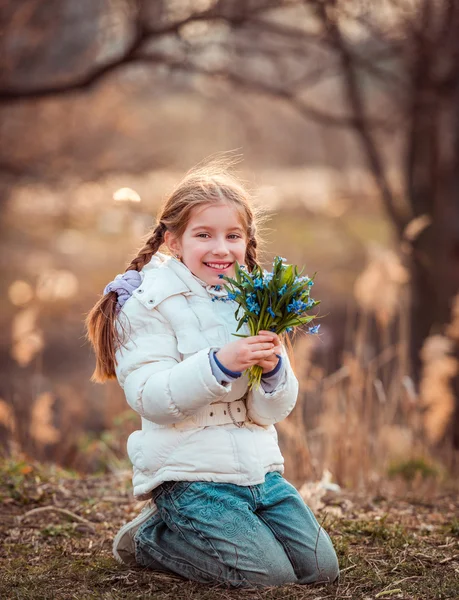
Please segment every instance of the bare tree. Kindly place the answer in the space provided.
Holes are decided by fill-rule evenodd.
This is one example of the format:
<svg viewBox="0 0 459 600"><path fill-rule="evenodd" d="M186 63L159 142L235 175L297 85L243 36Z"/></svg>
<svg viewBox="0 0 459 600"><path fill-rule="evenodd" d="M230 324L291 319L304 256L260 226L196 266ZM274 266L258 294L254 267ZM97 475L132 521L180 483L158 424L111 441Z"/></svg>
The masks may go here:
<svg viewBox="0 0 459 600"><path fill-rule="evenodd" d="M347 104L357 119L354 129L365 152L368 164L378 185L385 208L403 247L407 249L411 290L411 332L410 349L413 372L417 381L421 368L420 349L428 334L444 332L445 325L450 321L454 297L459 293L459 103L459 4L449 1L424 0L417 2L391 0L386 3L387 13L383 16L357 10L352 16L355 22L383 44L388 56L394 57L396 68L403 81L402 93L390 95L400 126L401 150L397 160L402 179L401 199L389 183L383 155L369 115L369 104L359 80L358 65L352 55L352 50L342 30L348 2L316 3L316 11L322 24L326 42L340 60ZM456 394L456 412L453 425L454 446L459 447L459 375L454 382ZM407 235L411 223L423 223L418 230L419 235ZM459 349L456 345L456 355L459 359Z"/></svg>

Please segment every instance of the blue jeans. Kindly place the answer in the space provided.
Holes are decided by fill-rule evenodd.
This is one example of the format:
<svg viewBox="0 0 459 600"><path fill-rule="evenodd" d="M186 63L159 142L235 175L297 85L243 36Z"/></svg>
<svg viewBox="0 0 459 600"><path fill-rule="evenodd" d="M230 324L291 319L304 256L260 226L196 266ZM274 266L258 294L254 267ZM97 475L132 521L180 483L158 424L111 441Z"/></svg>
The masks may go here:
<svg viewBox="0 0 459 600"><path fill-rule="evenodd" d="M290 583L304 584L336 581L339 576L338 560L329 536L320 525L293 485L287 482L278 471L266 474L264 483L251 486L198 481L167 481L154 490L153 497L159 510L140 526L135 535L136 560L139 565L156 571L172 572L188 579L203 583L218 583L239 588L283 585Z"/></svg>

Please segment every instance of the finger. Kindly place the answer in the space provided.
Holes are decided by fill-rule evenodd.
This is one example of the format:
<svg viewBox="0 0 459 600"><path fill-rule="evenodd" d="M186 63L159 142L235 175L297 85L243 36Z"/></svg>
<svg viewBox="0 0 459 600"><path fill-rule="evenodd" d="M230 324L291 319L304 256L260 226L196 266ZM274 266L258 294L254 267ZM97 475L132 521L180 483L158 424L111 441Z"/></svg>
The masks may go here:
<svg viewBox="0 0 459 600"><path fill-rule="evenodd" d="M270 363L266 361L260 361L256 364L259 366L263 368L265 372L268 372L274 369L275 367L273 363Z"/></svg>
<svg viewBox="0 0 459 600"><path fill-rule="evenodd" d="M278 343L280 342L280 338L279 338L278 334L274 333L275 332L270 332L263 330L259 332L259 335L263 336L263 338L267 338L269 337L273 342Z"/></svg>
<svg viewBox="0 0 459 600"><path fill-rule="evenodd" d="M273 332L265 330L260 330L258 334L258 335L267 336L272 337L270 338L277 337L277 336L278 335Z"/></svg>
<svg viewBox="0 0 459 600"><path fill-rule="evenodd" d="M265 343L260 343L251 345L250 350L251 352L261 350L271 350L275 347L273 343L269 342L263 342Z"/></svg>
<svg viewBox="0 0 459 600"><path fill-rule="evenodd" d="M266 368L267 367L274 368L274 367L276 363L277 359L275 361L270 357L268 358L260 359L257 364Z"/></svg>
<svg viewBox="0 0 459 600"><path fill-rule="evenodd" d="M259 335L252 336L249 338L247 338L248 342L251 344L263 342L266 342L268 337L267 335L261 335L257 334ZM271 340L273 339L271 334L270 336Z"/></svg>
<svg viewBox="0 0 459 600"><path fill-rule="evenodd" d="M274 354L272 349L270 350L262 350L253 352L251 356L251 359L256 360L270 357Z"/></svg>

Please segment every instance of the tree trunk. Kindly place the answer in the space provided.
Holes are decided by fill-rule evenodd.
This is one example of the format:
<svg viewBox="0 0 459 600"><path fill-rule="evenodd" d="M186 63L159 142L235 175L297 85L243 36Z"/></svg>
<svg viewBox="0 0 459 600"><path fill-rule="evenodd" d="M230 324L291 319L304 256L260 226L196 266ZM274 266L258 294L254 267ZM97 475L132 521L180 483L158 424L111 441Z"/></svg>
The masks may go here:
<svg viewBox="0 0 459 600"><path fill-rule="evenodd" d="M415 117L417 121L411 132L411 151L409 157L410 170L407 174L409 199L415 215L428 214L433 221L414 242L410 268L411 272L411 326L410 353L413 380L418 387L422 367L420 354L425 338L436 333L444 335L447 324L451 322L453 302L459 291L459 103L452 101L449 108L437 101L421 109ZM456 404L451 430L454 446L459 449L459 374L452 383ZM451 125L446 136L438 124L443 120ZM459 340L455 340L454 356L459 359Z"/></svg>

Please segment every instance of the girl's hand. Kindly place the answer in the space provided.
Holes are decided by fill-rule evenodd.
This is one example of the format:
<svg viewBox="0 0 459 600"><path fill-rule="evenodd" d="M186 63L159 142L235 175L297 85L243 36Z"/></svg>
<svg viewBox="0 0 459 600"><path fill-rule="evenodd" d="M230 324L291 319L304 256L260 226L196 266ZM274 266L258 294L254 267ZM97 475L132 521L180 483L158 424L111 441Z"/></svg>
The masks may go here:
<svg viewBox="0 0 459 600"><path fill-rule="evenodd" d="M267 373L273 370L278 365L279 359L276 354L280 356L282 351L282 343L279 337L276 333L269 331L262 330L258 333L261 335L267 340L272 340L273 344L274 344L272 354L266 358L260 360L257 364L263 368L263 374Z"/></svg>
<svg viewBox="0 0 459 600"><path fill-rule="evenodd" d="M260 361L271 358L271 360L276 347L272 337L272 332L264 332L263 334L241 338L222 347L216 354L219 361L229 370L241 372L256 364L260 364ZM274 356L277 365L278 358ZM265 334L269 333L269 337Z"/></svg>

